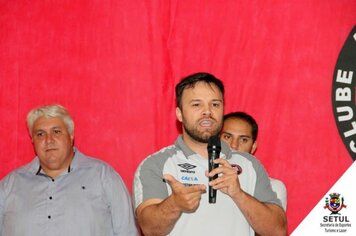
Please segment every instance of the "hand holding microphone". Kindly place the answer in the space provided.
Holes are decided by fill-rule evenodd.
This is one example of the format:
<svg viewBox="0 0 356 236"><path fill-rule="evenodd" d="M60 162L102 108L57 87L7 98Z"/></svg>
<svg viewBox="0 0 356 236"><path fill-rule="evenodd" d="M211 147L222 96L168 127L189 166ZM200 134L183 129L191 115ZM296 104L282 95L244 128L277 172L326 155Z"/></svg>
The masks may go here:
<svg viewBox="0 0 356 236"><path fill-rule="evenodd" d="M216 168L218 168L219 164L215 164L214 161L214 160L219 158L221 149L221 142L219 137L217 136L211 136L208 141L208 143L207 150L208 148L209 172L210 172ZM209 203L216 203L216 189L212 188L214 187L209 186ZM216 179L218 176L217 174L209 178L209 182Z"/></svg>

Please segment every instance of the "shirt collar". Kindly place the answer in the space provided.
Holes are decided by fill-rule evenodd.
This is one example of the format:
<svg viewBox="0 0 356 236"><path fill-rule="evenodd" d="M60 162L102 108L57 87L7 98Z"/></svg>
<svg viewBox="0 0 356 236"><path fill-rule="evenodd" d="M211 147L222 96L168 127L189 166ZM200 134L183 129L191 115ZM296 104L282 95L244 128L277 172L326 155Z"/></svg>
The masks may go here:
<svg viewBox="0 0 356 236"><path fill-rule="evenodd" d="M76 147L72 147L74 148L74 156L72 161L68 169L68 172L62 173L65 174L71 172L76 169L87 166L87 162L85 157ZM40 174L40 173L44 174L42 169L41 168L38 156L36 156L27 166L26 170L35 174Z"/></svg>
<svg viewBox="0 0 356 236"><path fill-rule="evenodd" d="M182 151L184 155L187 159L193 156L198 154L194 152L187 146L182 137L180 134L176 140L175 145L176 146ZM230 159L232 155L232 152L228 145L223 141L221 141L221 156L225 156L226 159Z"/></svg>

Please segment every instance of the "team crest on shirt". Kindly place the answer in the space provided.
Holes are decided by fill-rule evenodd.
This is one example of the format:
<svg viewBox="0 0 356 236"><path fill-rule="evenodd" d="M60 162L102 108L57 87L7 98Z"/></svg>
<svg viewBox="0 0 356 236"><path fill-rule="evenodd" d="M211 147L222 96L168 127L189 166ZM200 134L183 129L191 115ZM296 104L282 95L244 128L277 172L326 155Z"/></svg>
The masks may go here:
<svg viewBox="0 0 356 236"><path fill-rule="evenodd" d="M242 172L242 167L240 165L236 164L231 164L231 166L237 173L239 176Z"/></svg>
<svg viewBox="0 0 356 236"><path fill-rule="evenodd" d="M330 199L327 197L325 201L325 204L324 209L327 209L331 211L331 214L338 214L339 210L340 212L342 208L346 208L346 205L344 205L344 199L342 196L340 199L340 194L338 193L331 193L330 195L329 193Z"/></svg>

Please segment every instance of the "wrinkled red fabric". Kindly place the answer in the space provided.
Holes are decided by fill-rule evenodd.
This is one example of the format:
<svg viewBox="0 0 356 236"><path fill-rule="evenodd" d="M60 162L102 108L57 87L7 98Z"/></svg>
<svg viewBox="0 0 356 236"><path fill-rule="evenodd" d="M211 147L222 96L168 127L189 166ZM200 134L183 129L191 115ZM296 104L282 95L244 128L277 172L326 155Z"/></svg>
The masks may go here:
<svg viewBox="0 0 356 236"><path fill-rule="evenodd" d="M25 121L27 112L35 106L52 103L60 103L69 109L75 121L75 144L86 154L97 157L108 162L119 172L130 190L135 169L146 156L173 142L179 132L175 114L174 86L183 76L200 71L211 72L224 81L226 87L225 102L225 112L240 110L248 112L255 117L260 127L257 156L272 176L281 180L286 184L288 192L288 217L289 233L293 230L352 163L337 131L331 107L331 93L332 77L338 54L349 32L355 23L356 3L347 0L323 1L313 0L292 2L280 0L268 1L213 1L183 1L173 0L159 1L137 0L123 1L99 0L24 1L0 1L0 145L1 159L0 176L31 160L34 155Z"/></svg>

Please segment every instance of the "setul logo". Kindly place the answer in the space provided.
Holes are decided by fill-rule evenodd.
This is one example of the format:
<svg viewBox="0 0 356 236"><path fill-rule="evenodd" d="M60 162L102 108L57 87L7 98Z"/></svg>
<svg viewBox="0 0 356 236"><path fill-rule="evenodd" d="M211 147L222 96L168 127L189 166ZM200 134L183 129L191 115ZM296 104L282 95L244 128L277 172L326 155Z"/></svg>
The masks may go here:
<svg viewBox="0 0 356 236"><path fill-rule="evenodd" d="M340 194L338 193L331 193L330 195L329 193L330 199L327 197L325 201L325 205L324 207L325 209L329 209L331 212L331 214L338 214L338 213L341 209L345 207L346 209L346 205L344 205L344 199L342 196L340 199Z"/></svg>
<svg viewBox="0 0 356 236"><path fill-rule="evenodd" d="M352 159L356 161L356 108L355 104L356 70L356 26L354 26L345 43L339 55L336 65L333 77L332 92L332 100L333 112L339 133Z"/></svg>
<svg viewBox="0 0 356 236"><path fill-rule="evenodd" d="M337 233L347 233L349 228L353 227L352 226L351 222L347 215L343 215L339 213L342 209L347 207L344 203L344 197L340 195L342 194L336 193L331 193L325 200L325 204L323 208L327 209L331 212L330 215L327 215L323 216L323 219L321 223L320 222L320 227L324 228L324 231L330 233L332 232Z"/></svg>

